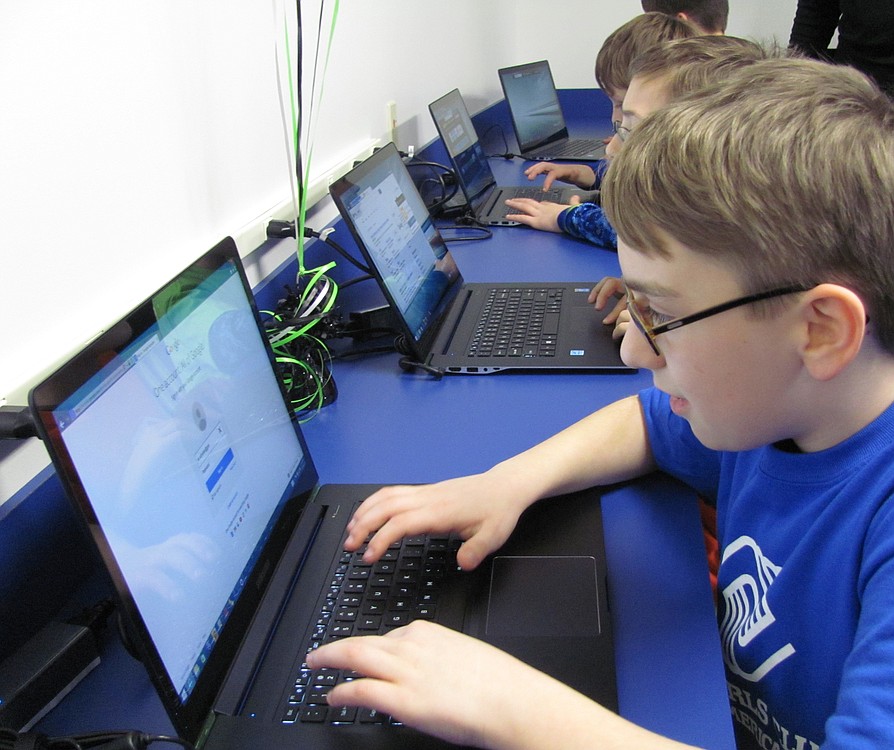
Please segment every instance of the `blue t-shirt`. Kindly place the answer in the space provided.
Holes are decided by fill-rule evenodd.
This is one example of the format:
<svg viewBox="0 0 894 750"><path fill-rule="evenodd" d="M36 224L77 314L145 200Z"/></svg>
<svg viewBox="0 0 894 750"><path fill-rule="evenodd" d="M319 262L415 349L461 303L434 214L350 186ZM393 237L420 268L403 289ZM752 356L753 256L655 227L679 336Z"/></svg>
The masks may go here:
<svg viewBox="0 0 894 750"><path fill-rule="evenodd" d="M718 613L732 714L739 748L777 748L784 750L894 748L894 448L894 405L858 433L830 449L814 453L795 453L773 446L737 453L709 451L696 440L687 422L671 413L668 397L653 388L639 394L652 450L659 467L717 500L721 563L718 578Z"/></svg>

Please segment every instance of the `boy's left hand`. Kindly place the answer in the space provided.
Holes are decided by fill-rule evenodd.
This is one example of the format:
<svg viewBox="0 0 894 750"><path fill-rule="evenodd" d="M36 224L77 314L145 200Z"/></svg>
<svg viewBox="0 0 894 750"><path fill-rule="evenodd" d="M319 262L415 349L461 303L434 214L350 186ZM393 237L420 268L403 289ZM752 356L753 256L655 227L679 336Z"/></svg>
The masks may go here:
<svg viewBox="0 0 894 750"><path fill-rule="evenodd" d="M495 647L460 633L426 621L417 621L382 636L353 637L330 643L308 654L308 665L315 670L325 667L355 670L366 677L340 683L328 693L328 705L366 707L391 716L405 724L450 742L478 747L537 746L519 743L520 736L530 740L535 732L525 730L526 714L535 720L538 715L534 705L527 705L532 695L546 696L556 688L567 702L570 689Z"/></svg>
<svg viewBox="0 0 894 750"><path fill-rule="evenodd" d="M506 218L542 231L560 232L557 216L571 205L577 205L581 202L577 196L573 196L569 205L562 204L546 201L539 201L529 198L520 198L508 199L505 204L514 210L512 214L507 214Z"/></svg>

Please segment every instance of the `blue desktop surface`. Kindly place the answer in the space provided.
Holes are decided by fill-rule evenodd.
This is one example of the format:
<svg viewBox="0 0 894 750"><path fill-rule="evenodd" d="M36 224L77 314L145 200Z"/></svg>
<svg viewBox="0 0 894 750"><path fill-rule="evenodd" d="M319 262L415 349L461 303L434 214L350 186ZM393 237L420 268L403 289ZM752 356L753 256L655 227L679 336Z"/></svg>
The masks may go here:
<svg viewBox="0 0 894 750"><path fill-rule="evenodd" d="M455 375L437 380L428 375L402 373L395 353L383 353L333 363L339 397L303 426L323 483L384 483L427 482L482 470L546 438L599 407L651 385L651 374L531 374ZM719 640L695 493L668 478L657 475L606 490L603 511L609 569L609 595L615 640L620 713L651 730L703 747L734 748ZM454 242L449 245L467 281L593 281L619 273L616 253L559 235L519 227L494 229L493 238L478 242ZM58 734L109 728L135 728L151 732L172 731L142 667L127 655L112 632L105 636L102 664L37 727L43 732ZM498 182L522 184L525 161L492 159ZM374 282L368 281L344 290L344 303L379 299ZM337 228L338 241L352 252L355 246L342 226Z"/></svg>

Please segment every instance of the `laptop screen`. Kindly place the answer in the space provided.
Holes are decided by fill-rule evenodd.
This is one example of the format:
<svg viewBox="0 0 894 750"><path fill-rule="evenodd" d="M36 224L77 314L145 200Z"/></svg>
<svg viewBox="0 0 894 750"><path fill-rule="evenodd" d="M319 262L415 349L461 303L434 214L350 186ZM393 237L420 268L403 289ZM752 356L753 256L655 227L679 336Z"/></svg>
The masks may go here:
<svg viewBox="0 0 894 750"><path fill-rule="evenodd" d="M563 133L566 127L548 62L541 61L502 69L499 73L505 97L509 106L520 148L525 150Z"/></svg>
<svg viewBox="0 0 894 750"><path fill-rule="evenodd" d="M418 343L427 335L442 317L461 282L459 271L395 146L389 143L331 186L330 190L336 203L362 250L374 268L394 310L398 312L414 341Z"/></svg>
<svg viewBox="0 0 894 750"><path fill-rule="evenodd" d="M475 197L495 183L495 178L479 141L468 111L459 91L455 89L428 106L440 136L457 173L459 184L469 202Z"/></svg>
<svg viewBox="0 0 894 750"><path fill-rule="evenodd" d="M55 451L86 498L104 547L112 554L120 576L156 648L174 694L185 702L194 688L250 578L250 574L286 502L316 478L281 392L236 257L226 258L213 268L192 267L105 334L82 356L35 390L31 398ZM51 411L52 395L62 398Z"/></svg>

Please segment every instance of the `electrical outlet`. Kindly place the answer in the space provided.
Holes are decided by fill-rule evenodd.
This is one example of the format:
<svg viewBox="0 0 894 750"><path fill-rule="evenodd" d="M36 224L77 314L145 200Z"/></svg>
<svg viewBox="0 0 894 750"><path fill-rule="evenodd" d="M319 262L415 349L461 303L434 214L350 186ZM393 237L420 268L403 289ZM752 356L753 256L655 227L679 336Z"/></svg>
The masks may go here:
<svg viewBox="0 0 894 750"><path fill-rule="evenodd" d="M396 102L392 100L386 103L386 132L391 142L395 143L397 146L397 131L398 127L397 116Z"/></svg>

